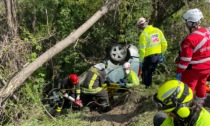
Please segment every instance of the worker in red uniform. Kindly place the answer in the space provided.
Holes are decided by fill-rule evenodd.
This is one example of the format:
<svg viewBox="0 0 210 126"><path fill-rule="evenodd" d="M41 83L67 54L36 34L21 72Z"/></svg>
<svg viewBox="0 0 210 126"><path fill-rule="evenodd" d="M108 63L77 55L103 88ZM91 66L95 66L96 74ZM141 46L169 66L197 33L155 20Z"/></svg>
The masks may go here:
<svg viewBox="0 0 210 126"><path fill-rule="evenodd" d="M181 43L180 46L180 52L178 57L176 61L177 61L176 78L187 84L192 90L196 92L195 98L200 104L204 105L206 96L206 91L205 89L206 81L210 73L210 30L207 29L200 26L203 16L202 12L198 9L197 8L195 9L191 9L186 12L183 16L184 21L186 25L190 32L191 33L187 36L185 38Z"/></svg>

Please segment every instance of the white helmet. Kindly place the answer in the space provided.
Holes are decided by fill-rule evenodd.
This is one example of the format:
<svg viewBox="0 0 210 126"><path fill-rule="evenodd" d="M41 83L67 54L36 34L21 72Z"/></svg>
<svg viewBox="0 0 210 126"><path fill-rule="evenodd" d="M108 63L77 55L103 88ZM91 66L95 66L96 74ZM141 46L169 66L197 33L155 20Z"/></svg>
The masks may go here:
<svg viewBox="0 0 210 126"><path fill-rule="evenodd" d="M203 14L202 13L199 9L195 8L196 9L191 9L186 12L183 16L183 18L185 22L185 23L190 22L198 22L203 18Z"/></svg>
<svg viewBox="0 0 210 126"><path fill-rule="evenodd" d="M105 68L105 64L103 63L97 63L99 64L95 64L94 67L100 70L104 70Z"/></svg>
<svg viewBox="0 0 210 126"><path fill-rule="evenodd" d="M147 21L146 18L140 17L142 18L139 18L138 22L137 20L137 25L142 25Z"/></svg>
<svg viewBox="0 0 210 126"><path fill-rule="evenodd" d="M131 66L132 65L128 62L127 62L123 64L123 68L130 68Z"/></svg>

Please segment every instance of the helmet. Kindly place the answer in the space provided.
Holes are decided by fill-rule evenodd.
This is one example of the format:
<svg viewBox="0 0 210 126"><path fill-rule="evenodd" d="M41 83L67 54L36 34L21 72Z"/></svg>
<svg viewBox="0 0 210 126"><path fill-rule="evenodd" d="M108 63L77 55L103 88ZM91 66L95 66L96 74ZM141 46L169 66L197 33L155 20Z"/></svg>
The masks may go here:
<svg viewBox="0 0 210 126"><path fill-rule="evenodd" d="M69 78L70 81L74 84L78 84L79 79L77 75L75 74L70 74L68 78Z"/></svg>
<svg viewBox="0 0 210 126"><path fill-rule="evenodd" d="M128 62L124 63L123 66L124 70L126 68L130 68L131 66L132 65Z"/></svg>
<svg viewBox="0 0 210 126"><path fill-rule="evenodd" d="M103 63L99 63L95 65L94 66L94 67L100 70L104 70L105 68L105 64Z"/></svg>
<svg viewBox="0 0 210 126"><path fill-rule="evenodd" d="M147 18L140 17L142 18L139 18L138 22L137 20L137 27L142 30L148 25L148 23L146 19Z"/></svg>
<svg viewBox="0 0 210 126"><path fill-rule="evenodd" d="M137 20L137 25L142 25L146 22L147 22L146 18L140 17L142 18L139 18L138 22Z"/></svg>
<svg viewBox="0 0 210 126"><path fill-rule="evenodd" d="M130 71L131 64L128 62L127 62L123 64L123 68L126 74L129 74L131 70Z"/></svg>
<svg viewBox="0 0 210 126"><path fill-rule="evenodd" d="M183 18L185 22L185 23L190 22L198 22L203 18L203 14L202 13L199 9L195 8L196 9L191 9L186 12L183 16Z"/></svg>
<svg viewBox="0 0 210 126"><path fill-rule="evenodd" d="M165 112L174 112L182 118L188 117L190 115L190 111L188 105L193 98L193 93L191 89L185 84L182 82L178 80L170 80L165 83L159 88L158 93L157 92L154 96L154 100L159 109L164 111Z"/></svg>

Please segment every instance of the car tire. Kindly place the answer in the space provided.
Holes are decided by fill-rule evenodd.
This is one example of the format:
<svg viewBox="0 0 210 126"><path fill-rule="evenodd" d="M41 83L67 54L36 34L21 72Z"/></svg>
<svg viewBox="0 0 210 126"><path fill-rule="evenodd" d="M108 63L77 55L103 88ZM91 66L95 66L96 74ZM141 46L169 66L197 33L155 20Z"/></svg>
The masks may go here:
<svg viewBox="0 0 210 126"><path fill-rule="evenodd" d="M111 60L117 62L125 61L125 60L127 57L128 52L126 47L124 45L118 44L116 44L112 46L109 53L110 55Z"/></svg>

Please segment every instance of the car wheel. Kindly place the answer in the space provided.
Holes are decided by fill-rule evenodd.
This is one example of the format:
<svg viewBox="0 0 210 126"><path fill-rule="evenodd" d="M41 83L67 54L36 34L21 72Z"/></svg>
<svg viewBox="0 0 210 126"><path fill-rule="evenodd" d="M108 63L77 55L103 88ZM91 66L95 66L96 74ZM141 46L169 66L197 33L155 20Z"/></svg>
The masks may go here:
<svg viewBox="0 0 210 126"><path fill-rule="evenodd" d="M113 45L111 48L110 53L111 60L116 61L118 62L123 61L126 59L127 55L128 51L127 53L127 48L125 46L118 44L117 45Z"/></svg>

